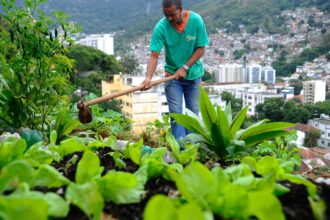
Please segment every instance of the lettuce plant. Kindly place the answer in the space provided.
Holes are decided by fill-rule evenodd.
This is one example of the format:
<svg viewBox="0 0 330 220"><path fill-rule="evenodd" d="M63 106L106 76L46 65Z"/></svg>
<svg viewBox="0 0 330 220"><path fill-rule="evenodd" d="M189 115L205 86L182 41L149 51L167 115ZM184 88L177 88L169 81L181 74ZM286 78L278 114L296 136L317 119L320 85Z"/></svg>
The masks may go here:
<svg viewBox="0 0 330 220"><path fill-rule="evenodd" d="M229 154L233 154L238 151L242 150L246 147L251 147L265 140L271 139L280 136L288 135L288 132L283 130L294 125L290 123L278 122L265 123L269 121L264 120L252 125L245 129L240 129L246 115L249 106L244 107L233 119L230 105L229 103L223 111L219 106L213 106L205 91L201 87L200 90L201 95L200 98L200 110L202 119L186 108L186 114L181 114L173 113L169 115L174 118L176 122L194 133L194 134L189 137L196 142L202 142L206 144L210 150L217 154L220 158L224 158Z"/></svg>

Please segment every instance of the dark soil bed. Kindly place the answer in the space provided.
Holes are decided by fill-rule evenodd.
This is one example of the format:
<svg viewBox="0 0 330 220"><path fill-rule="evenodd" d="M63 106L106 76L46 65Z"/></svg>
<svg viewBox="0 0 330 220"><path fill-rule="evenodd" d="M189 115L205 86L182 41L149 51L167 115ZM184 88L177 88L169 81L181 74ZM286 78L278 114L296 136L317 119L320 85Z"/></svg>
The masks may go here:
<svg viewBox="0 0 330 220"><path fill-rule="evenodd" d="M146 192L146 196L139 204L117 205L111 202L105 203L104 212L115 219L122 220L138 220L143 219L143 211L148 201L153 195L158 194L170 195L176 193L177 191L175 184L162 178L156 178L148 181L145 187ZM283 207L283 209L286 219L291 220L299 220L303 219L314 220L313 213L308 200L308 193L304 185L293 184L289 182L282 182L282 184L289 188L290 192L282 196L278 197ZM95 152L100 156L101 164L104 168L104 174L111 170L119 170L126 171L134 173L139 167L130 160L124 160L126 167L125 169L121 169L115 166L115 162L111 156L107 153L113 152L111 148L100 148ZM64 173L66 177L73 181L74 180L77 164L82 157L82 153L77 153L68 156L67 155L61 163L53 164L55 168ZM326 204L326 219L330 219L330 185L315 183L318 187L319 194ZM78 208L71 205L69 215L64 219L73 220L84 220L90 219ZM46 192L47 191L57 191L55 190L49 190L41 188L35 190ZM68 162L76 155L76 163L72 163ZM64 196L65 189L63 187L61 196ZM220 165L225 167L229 165L220 163ZM222 218L215 216L215 220L219 220Z"/></svg>

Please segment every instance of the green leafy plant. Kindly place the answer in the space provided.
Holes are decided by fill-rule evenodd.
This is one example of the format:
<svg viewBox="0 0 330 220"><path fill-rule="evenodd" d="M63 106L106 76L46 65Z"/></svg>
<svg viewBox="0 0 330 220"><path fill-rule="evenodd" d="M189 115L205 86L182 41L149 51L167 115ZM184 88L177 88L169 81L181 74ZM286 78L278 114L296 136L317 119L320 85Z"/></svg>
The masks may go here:
<svg viewBox="0 0 330 220"><path fill-rule="evenodd" d="M58 111L57 116L55 120L50 126L50 129L48 129L52 131L55 130L57 134L56 144L58 144L63 140L68 137L69 134L75 129L82 124L77 120L76 116L74 117L72 117L69 110L65 108L64 108L59 112Z"/></svg>
<svg viewBox="0 0 330 220"><path fill-rule="evenodd" d="M179 143L177 142L171 132L167 131L166 134L166 141L169 145L172 151L172 154L178 163L185 165L192 161L195 161L197 157L198 151L198 144L186 144L184 150L182 150L181 152Z"/></svg>
<svg viewBox="0 0 330 220"><path fill-rule="evenodd" d="M22 127L26 127L44 132L48 116L51 114L55 107L67 100L69 71L72 67L72 61L65 56L66 46L72 41L69 36L76 31L74 26L65 21L67 18L63 12L53 12L53 18L46 16L39 6L46 1L40 0L33 1L29 0L24 1L25 5L21 8L11 0L3 0L0 3L4 12L1 17L5 20L7 30L11 35L5 39L8 45L13 45L13 50L6 57L6 61L2 63L8 71L2 72L2 78L6 81L8 86L2 88L0 95L0 113L1 127L6 128L12 127L17 129Z"/></svg>
<svg viewBox="0 0 330 220"><path fill-rule="evenodd" d="M181 114L173 113L169 115L174 118L176 122L194 133L189 137L196 142L204 142L210 150L215 153L221 158L227 157L225 156L245 149L245 147L251 147L265 140L271 139L280 136L288 135L288 132L283 130L294 125L290 123L280 122L265 123L268 121L264 120L252 125L245 129L240 130L241 126L245 119L248 108L248 105L238 113L235 118L232 118L232 113L230 104L229 103L223 111L219 106L213 106L205 91L201 87L200 90L201 95L200 98L200 108L202 119L186 108L186 114Z"/></svg>

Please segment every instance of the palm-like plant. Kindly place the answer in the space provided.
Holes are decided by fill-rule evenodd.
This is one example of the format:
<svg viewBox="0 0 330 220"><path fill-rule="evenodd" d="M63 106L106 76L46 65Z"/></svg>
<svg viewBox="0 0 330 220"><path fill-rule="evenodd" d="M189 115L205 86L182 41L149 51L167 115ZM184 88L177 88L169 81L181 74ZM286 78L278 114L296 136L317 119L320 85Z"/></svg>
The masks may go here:
<svg viewBox="0 0 330 220"><path fill-rule="evenodd" d="M239 111L239 112L233 120L230 102L223 111L219 106L213 106L205 91L200 87L200 108L202 119L188 109L186 109L186 114L180 114L174 113L170 114L176 122L194 133L188 136L196 142L202 142L206 144L210 150L216 153L220 158L224 158L225 156L255 145L265 140L271 139L279 136L283 136L289 133L283 129L291 127L295 124L283 122L276 122L266 123L270 120L263 120L250 126L245 129L241 129L241 126L247 114L248 106Z"/></svg>

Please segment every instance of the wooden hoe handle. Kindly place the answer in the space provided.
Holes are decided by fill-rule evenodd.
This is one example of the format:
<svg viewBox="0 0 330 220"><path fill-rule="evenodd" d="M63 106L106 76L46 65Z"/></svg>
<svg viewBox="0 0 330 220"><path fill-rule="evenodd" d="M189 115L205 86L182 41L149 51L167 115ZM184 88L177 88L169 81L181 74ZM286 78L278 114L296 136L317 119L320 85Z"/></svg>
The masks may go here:
<svg viewBox="0 0 330 220"><path fill-rule="evenodd" d="M143 85L138 85L140 86L133 87L126 90L121 91L114 93L98 98L91 100L85 103L84 103L86 107L89 106L107 101L111 99L137 91L143 89ZM157 80L151 82L151 86L158 85L158 84L166 82L172 80L176 78L176 75L172 75L172 76L167 77Z"/></svg>

